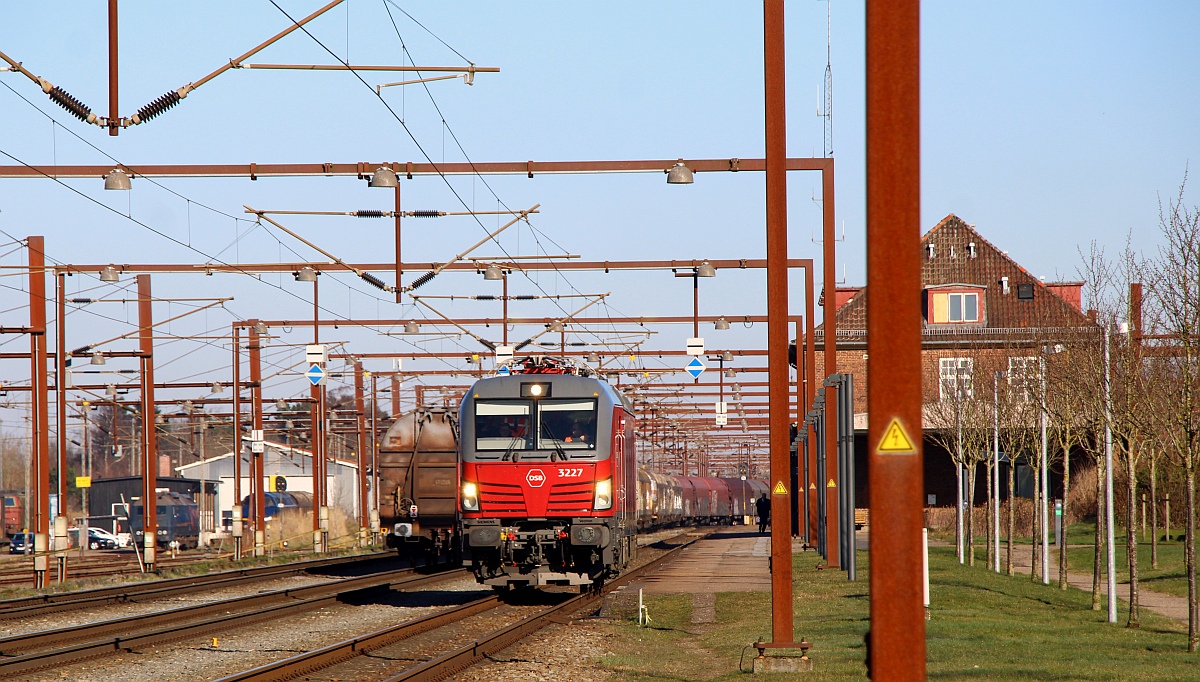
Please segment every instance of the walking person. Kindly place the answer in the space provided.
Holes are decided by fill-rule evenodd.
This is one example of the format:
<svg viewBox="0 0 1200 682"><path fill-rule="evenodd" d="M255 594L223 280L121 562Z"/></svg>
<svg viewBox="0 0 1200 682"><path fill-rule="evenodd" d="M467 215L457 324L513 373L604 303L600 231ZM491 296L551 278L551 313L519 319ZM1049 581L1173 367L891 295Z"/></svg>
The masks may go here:
<svg viewBox="0 0 1200 682"><path fill-rule="evenodd" d="M756 509L759 521L759 534L765 534L770 523L771 503L766 493L764 493L756 502Z"/></svg>

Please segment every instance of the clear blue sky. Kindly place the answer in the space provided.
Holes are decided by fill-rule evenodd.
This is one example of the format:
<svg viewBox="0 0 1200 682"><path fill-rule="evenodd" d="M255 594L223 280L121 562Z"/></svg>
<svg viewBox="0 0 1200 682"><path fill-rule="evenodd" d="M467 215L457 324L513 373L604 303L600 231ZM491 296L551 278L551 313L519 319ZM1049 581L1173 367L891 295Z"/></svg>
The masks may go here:
<svg viewBox="0 0 1200 682"><path fill-rule="evenodd" d="M391 11L414 61L426 65L461 65L462 59L395 8L400 6L470 61L503 70L477 76L473 88L451 80L428 86L449 127L419 86L384 93L410 132L350 74L232 70L200 88L173 110L114 139L71 118L18 73L0 73L1 82L61 123L60 128L8 89L0 86L0 150L29 163L110 163L71 132L124 163L277 162L463 160L453 136L475 161L761 156L763 147L761 4L753 3L396 2ZM1200 62L1200 6L1187 2L924 2L922 30L922 230L954 212L1038 276L1070 279L1088 241L1119 249L1130 232L1137 248L1152 249L1157 240L1157 201L1175 191L1190 160L1200 156L1199 91L1188 77ZM451 181L459 197L480 210L543 204L533 224L504 236L510 253L531 253L535 237L547 252L570 251L589 259L762 257L764 245L762 176L701 175L691 187L669 187L657 176L502 178ZM320 260L297 242L258 228L235 242L235 223L138 180L130 194L103 192L99 179L65 184L195 247L193 252L102 209L53 181L0 180L0 228L16 237L44 233L50 256L60 262L202 261L205 255L244 262L296 260L286 249ZM126 115L169 89L194 81L290 23L270 1L232 3L121 2L121 110ZM107 112L106 3L16 3L0 23L0 49L101 112ZM854 285L865 279L863 2L835 2L831 11L838 222L846 225L837 268ZM238 215L243 203L263 208L338 210L390 207L390 197L353 179L171 180L162 183L192 200ZM787 4L789 154L821 155L821 121L816 114L826 62L826 2L799 0ZM383 0L353 0L311 24L312 33L337 54L357 64L399 63L405 59ZM691 287L664 275L539 277L543 292L612 292L611 314L687 314ZM156 278L159 295L235 295L229 310L240 316L305 316L304 291L287 276L262 284L227 276ZM286 223L347 260L383 260L392 248L386 224L298 218ZM445 260L482 236L480 224L448 220L406 224L405 260ZM818 258L819 179L794 173L790 178L790 254ZM702 312L732 314L765 310L761 275L731 273L702 283ZM398 309L353 279L325 278L321 297L334 314L408 317L412 306ZM249 61L331 63L333 57L299 31ZM444 182L426 178L404 185L409 208L462 209ZM203 348L163 372L168 379L214 370L225 361L217 348ZM430 285L428 293L495 293L477 279L447 278ZM95 330L72 326L71 347L123 326L92 315ZM22 323L21 295L6 288L0 291L4 324ZM230 315L213 313L176 333L228 328ZM296 18L320 6L318 1L276 0ZM691 331L674 329L651 342L655 347L678 347ZM454 315L498 315L484 304L446 305ZM406 348L400 341L364 336L362 349ZM738 332L746 344L762 346L762 327ZM25 378L26 367L3 364L0 377ZM554 307L529 307L519 313L553 314ZM533 282L514 282L525 293L537 293ZM73 291L97 285L76 277ZM393 78L367 74L370 85Z"/></svg>

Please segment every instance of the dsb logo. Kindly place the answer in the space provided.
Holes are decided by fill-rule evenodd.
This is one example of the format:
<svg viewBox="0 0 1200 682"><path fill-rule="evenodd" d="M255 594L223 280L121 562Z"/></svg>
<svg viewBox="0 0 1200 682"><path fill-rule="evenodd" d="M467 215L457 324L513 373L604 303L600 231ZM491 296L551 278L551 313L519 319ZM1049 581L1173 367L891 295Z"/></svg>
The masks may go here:
<svg viewBox="0 0 1200 682"><path fill-rule="evenodd" d="M526 480L530 487L539 488L543 485L546 480L546 477L542 470L538 469L530 469L526 476Z"/></svg>

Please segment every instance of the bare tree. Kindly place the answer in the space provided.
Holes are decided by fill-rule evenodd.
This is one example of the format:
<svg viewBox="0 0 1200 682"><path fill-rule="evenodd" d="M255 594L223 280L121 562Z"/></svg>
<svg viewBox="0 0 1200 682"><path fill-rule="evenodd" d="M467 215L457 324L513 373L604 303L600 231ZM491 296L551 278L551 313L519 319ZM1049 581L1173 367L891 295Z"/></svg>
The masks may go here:
<svg viewBox="0 0 1200 682"><path fill-rule="evenodd" d="M1058 577L1060 589L1066 590L1068 586L1068 557L1066 540L1069 524L1070 487L1071 481L1070 453L1081 444L1086 428L1094 421L1089 413L1085 387L1090 378L1090 362L1080 362L1080 354L1087 351L1072 344L1062 361L1051 364L1048 369L1050 390L1047 395L1046 407L1053 425L1051 432L1055 448L1061 455L1063 478L1063 511L1061 523L1063 541L1059 544Z"/></svg>
<svg viewBox="0 0 1200 682"><path fill-rule="evenodd" d="M948 452L955 466L957 491L955 519L956 529L956 553L960 563L965 561L965 542L962 498L964 468L966 464L966 458L963 446L963 423L971 389L971 376L969 370L960 375L957 367L956 374L952 380L939 387L936 399L927 401L924 407L925 419L930 423L927 433L932 440Z"/></svg>
<svg viewBox="0 0 1200 682"><path fill-rule="evenodd" d="M1160 227L1164 240L1150 274L1150 291L1157 305L1157 320L1171 340L1169 356L1161 358L1158 368L1169 379L1156 388L1167 393L1168 401L1156 416L1169 448L1168 458L1184 473L1186 515L1185 524L1185 551L1188 580L1189 619L1188 652L1195 652L1200 646L1200 633L1198 629L1195 554L1195 472L1200 459L1200 321L1200 210L1183 204L1186 175L1176 197L1170 200L1165 208L1160 204Z"/></svg>

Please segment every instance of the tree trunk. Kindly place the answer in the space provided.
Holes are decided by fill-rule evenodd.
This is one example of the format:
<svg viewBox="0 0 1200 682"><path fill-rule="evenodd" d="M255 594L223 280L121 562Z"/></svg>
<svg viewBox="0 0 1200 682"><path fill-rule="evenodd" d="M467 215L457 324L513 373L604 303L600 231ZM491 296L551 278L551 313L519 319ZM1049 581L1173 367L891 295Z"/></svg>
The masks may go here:
<svg viewBox="0 0 1200 682"><path fill-rule="evenodd" d="M1186 546L1185 550L1188 580L1189 626L1188 647L1188 652L1196 652L1200 643L1200 635L1197 631L1197 598L1196 585L1194 521L1195 505L1195 492L1194 465L1189 455L1185 466L1186 506L1187 513L1185 525L1185 534Z"/></svg>
<svg viewBox="0 0 1200 682"><path fill-rule="evenodd" d="M1158 554L1158 541L1157 537L1158 517L1157 482L1157 457L1152 457L1150 461L1150 486L1151 548L1151 569L1159 569Z"/></svg>
<svg viewBox="0 0 1200 682"><path fill-rule="evenodd" d="M973 465L966 471L967 487L967 491L965 497L966 508L965 531L965 543L968 559L968 565L973 567L975 564L973 523L974 515L974 507L973 503L974 497L977 467Z"/></svg>
<svg viewBox="0 0 1200 682"><path fill-rule="evenodd" d="M1102 556L1105 550L1105 530L1104 477L1098 468L1096 482L1097 511L1095 528L1092 597L1092 609L1097 611L1101 608Z"/></svg>
<svg viewBox="0 0 1200 682"><path fill-rule="evenodd" d="M1164 509L1164 517L1165 539L1167 542L1171 542L1171 536L1170 529L1171 525L1170 504L1170 494L1169 490L1165 494L1164 502L1165 506Z"/></svg>
<svg viewBox="0 0 1200 682"><path fill-rule="evenodd" d="M1008 495L1007 499L1009 506L1007 524L1007 540L1006 547L1007 551L1006 560L1006 574L1010 576L1014 575L1013 552L1013 538L1015 530L1015 512L1014 508L1015 476L1015 469L1010 456L1010 461L1008 469Z"/></svg>
<svg viewBox="0 0 1200 682"><path fill-rule="evenodd" d="M1061 519L1062 537L1059 547L1059 586L1061 590L1065 590L1069 587L1067 575L1068 569L1067 537L1068 523L1068 507L1070 487L1070 467L1069 446L1064 446L1062 515Z"/></svg>
<svg viewBox="0 0 1200 682"><path fill-rule="evenodd" d="M1140 628L1138 588L1138 543L1136 533L1136 462L1131 445L1126 454L1127 466L1127 486L1128 519L1126 533L1129 568L1129 615L1126 627L1135 628Z"/></svg>

